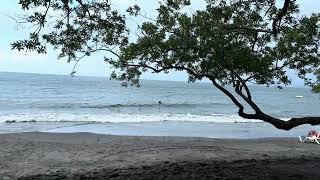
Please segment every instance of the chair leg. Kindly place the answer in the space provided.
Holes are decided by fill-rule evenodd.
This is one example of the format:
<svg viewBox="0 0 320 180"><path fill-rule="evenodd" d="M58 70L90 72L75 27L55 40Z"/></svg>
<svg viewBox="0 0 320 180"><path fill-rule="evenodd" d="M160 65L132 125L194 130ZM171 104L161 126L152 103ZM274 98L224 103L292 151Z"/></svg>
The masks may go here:
<svg viewBox="0 0 320 180"><path fill-rule="evenodd" d="M318 139L314 139L317 144L320 144L320 141L319 143Z"/></svg>
<svg viewBox="0 0 320 180"><path fill-rule="evenodd" d="M305 142L306 138L302 138L302 136L298 136L300 141L303 142Z"/></svg>

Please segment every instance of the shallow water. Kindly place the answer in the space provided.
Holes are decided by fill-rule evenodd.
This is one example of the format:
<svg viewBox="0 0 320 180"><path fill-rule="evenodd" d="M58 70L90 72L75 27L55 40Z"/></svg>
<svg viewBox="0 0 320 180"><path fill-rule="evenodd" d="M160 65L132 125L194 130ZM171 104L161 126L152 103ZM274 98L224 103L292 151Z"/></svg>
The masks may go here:
<svg viewBox="0 0 320 180"><path fill-rule="evenodd" d="M179 122L169 121L167 122L155 122L133 123L107 123L85 124L66 127L43 130L42 132L67 133L84 132L88 132L102 134L122 135L137 136L170 136L193 137L223 138L242 139L250 139L272 137L297 137L300 135L305 135L308 130L314 128L319 128L319 126L315 127L312 127L308 125L301 126L288 131L279 130L266 123L221 123L199 122Z"/></svg>

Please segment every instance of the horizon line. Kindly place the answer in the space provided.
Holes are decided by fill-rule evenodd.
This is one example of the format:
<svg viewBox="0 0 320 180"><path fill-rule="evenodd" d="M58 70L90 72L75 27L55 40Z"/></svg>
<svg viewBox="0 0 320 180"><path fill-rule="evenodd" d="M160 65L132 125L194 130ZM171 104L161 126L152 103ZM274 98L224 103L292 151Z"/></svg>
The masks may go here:
<svg viewBox="0 0 320 180"><path fill-rule="evenodd" d="M62 76L79 77L99 78L106 78L109 80L111 80L109 76L104 76L86 75L77 75L73 76L70 74L62 74L46 73L28 72L22 72L4 71L0 71L0 73L9 73L24 74L41 75L47 75ZM193 82L184 81L178 80L168 80L150 79L146 79L144 78L139 80L146 81L160 81L175 82L192 83L210 84L210 82L199 81ZM286 86L283 88L304 88L308 89L310 87L306 86L302 85L303 86L292 85L290 86ZM254 86L267 87L266 85L249 84L249 86ZM276 87L276 85L272 85L269 87ZM113 81L118 81L116 80L112 80ZM121 82L120 80L119 82Z"/></svg>

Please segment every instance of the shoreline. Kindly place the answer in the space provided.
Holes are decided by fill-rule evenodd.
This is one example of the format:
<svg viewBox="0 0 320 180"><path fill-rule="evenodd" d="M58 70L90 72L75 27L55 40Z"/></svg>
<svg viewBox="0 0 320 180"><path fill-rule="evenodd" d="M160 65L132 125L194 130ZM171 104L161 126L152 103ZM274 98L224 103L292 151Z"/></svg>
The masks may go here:
<svg viewBox="0 0 320 180"><path fill-rule="evenodd" d="M300 126L289 131L280 130L275 128L270 124L261 122L255 123L221 123L201 122L166 121L162 122L142 122L138 123L134 122L108 123L97 123L75 122L46 122L14 123L0 124L0 134L11 133L34 132L59 133L74 133L83 132L109 135L132 136L157 136L190 137L218 138L239 139L251 139L271 137L292 137L297 138L298 136L308 134L306 133L313 129L319 129L320 126L314 126L306 125Z"/></svg>
<svg viewBox="0 0 320 180"><path fill-rule="evenodd" d="M241 139L218 139L187 137L170 137L160 136L156 137L138 136L118 136L87 133L49 133L32 132L24 133L0 134L0 178L5 179L119 179L213 179L256 179L260 177L264 179L317 179L320 175L317 167L320 161L319 145L310 143L302 143L296 138L283 138Z"/></svg>

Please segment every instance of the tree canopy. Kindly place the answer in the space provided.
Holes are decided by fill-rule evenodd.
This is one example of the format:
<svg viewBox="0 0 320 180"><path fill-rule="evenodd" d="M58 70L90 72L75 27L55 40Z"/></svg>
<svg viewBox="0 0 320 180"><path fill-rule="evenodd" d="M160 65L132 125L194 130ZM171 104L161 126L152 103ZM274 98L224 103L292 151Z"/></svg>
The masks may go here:
<svg viewBox="0 0 320 180"><path fill-rule="evenodd" d="M315 13L308 16L300 14L298 3L294 0L285 0L281 7L277 7L276 0L206 0L207 4L205 10L197 10L191 14L184 11L187 6L192 6L192 2L185 0L171 0L161 1L156 9L158 14L155 19L149 18L140 13L139 4L128 7L127 14L122 14L113 8L109 0L20 0L21 9L32 13L23 20L37 27L35 31L31 33L28 39L17 41L12 44L13 49L45 53L48 45L52 46L60 52L59 58L67 58L68 62L73 61L78 61L96 52L106 52L105 61L113 66L116 70L111 74L111 78L123 81L123 85L139 85L139 79L142 73L148 71L155 73L163 72L168 73L172 70L188 72L189 81L193 82L197 80L208 79L238 107L239 116L249 119L258 119L272 124L277 128L287 130L303 124L320 125L320 117L305 117L295 118L285 121L265 114L254 101L247 84L274 85L280 87L291 84L291 78L288 70L293 70L298 73L299 78L304 80L306 86L312 87L315 92L320 92L320 13ZM143 16L147 20L139 26L138 38L130 38L132 31L127 24L128 16ZM243 103L247 104L253 109L255 113L246 113ZM226 88L226 84L232 86L232 90ZM48 15L52 10L55 15Z"/></svg>

